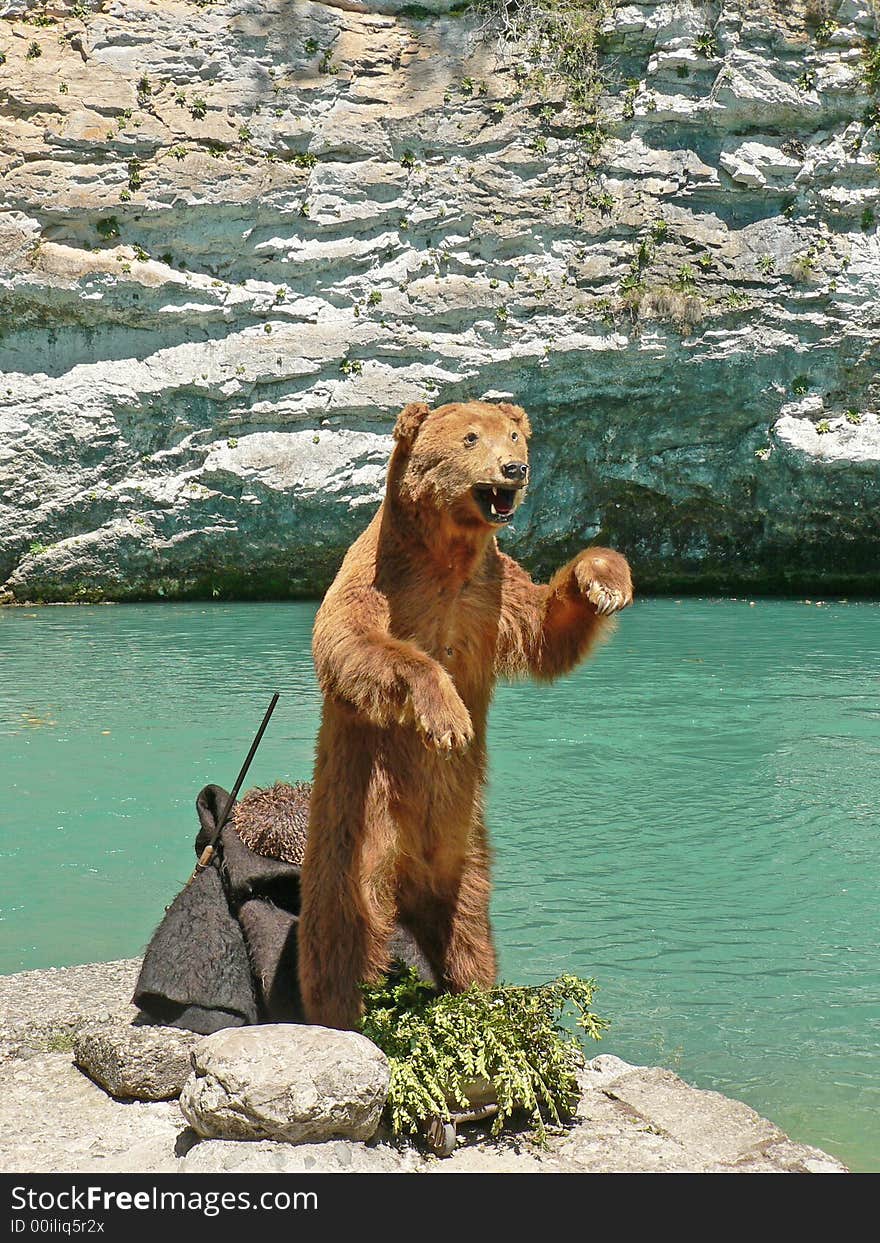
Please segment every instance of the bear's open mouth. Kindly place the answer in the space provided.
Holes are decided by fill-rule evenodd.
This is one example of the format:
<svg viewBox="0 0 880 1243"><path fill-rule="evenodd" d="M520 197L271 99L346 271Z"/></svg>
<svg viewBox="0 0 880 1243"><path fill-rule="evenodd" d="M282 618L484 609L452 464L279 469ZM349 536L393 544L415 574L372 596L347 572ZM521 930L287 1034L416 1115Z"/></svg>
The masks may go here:
<svg viewBox="0 0 880 1243"><path fill-rule="evenodd" d="M493 524L505 524L513 518L517 505L517 495L520 489L513 487L501 487L488 484L475 485L473 495L482 514L486 521Z"/></svg>

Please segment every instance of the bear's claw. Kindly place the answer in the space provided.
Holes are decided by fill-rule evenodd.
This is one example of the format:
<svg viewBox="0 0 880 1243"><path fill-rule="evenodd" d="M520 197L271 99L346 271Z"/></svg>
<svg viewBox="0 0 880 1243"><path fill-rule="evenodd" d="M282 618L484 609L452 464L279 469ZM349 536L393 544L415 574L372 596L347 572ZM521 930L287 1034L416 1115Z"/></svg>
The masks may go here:
<svg viewBox="0 0 880 1243"><path fill-rule="evenodd" d="M424 744L428 749L450 754L454 751L465 749L473 739L473 729L451 728L447 729L427 728L425 721L418 721L420 735Z"/></svg>
<svg viewBox="0 0 880 1243"><path fill-rule="evenodd" d="M628 602L622 592L604 586L594 581L586 592L587 599L594 604L599 615L606 616L618 611L625 607Z"/></svg>
<svg viewBox="0 0 880 1243"><path fill-rule="evenodd" d="M625 560L621 555L610 549L587 550L574 566L574 579L580 592L594 607L598 616L610 616L632 603L632 586L629 568Z"/></svg>

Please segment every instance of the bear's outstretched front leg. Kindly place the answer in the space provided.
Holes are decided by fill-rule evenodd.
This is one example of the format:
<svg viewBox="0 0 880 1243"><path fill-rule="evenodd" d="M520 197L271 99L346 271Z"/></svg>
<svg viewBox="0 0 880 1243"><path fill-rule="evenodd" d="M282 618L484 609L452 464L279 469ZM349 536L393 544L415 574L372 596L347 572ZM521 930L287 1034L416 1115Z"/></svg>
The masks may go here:
<svg viewBox="0 0 880 1243"><path fill-rule="evenodd" d="M353 708L366 722L383 727L393 724L412 725L427 747L443 752L465 749L473 739L473 727L469 713L446 669L411 643L394 638L377 630L360 632L353 626L340 635L337 629L325 636L320 626L315 626L314 657L319 680L324 693Z"/></svg>
<svg viewBox="0 0 880 1243"><path fill-rule="evenodd" d="M579 554L557 572L546 586L535 584L521 567L510 558L502 555L503 581L496 668L502 676L531 676L551 680L573 669L608 628L611 616L632 602L633 590L629 566L625 558L614 550L594 546Z"/></svg>

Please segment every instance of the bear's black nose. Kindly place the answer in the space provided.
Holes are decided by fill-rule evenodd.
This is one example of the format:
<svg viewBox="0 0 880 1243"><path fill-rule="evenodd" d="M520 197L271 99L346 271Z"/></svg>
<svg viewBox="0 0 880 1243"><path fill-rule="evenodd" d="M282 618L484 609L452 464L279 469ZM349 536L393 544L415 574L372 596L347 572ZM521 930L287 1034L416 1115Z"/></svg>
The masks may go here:
<svg viewBox="0 0 880 1243"><path fill-rule="evenodd" d="M525 481L528 473L528 464L520 462L509 462L502 467L502 474L504 478L513 481Z"/></svg>

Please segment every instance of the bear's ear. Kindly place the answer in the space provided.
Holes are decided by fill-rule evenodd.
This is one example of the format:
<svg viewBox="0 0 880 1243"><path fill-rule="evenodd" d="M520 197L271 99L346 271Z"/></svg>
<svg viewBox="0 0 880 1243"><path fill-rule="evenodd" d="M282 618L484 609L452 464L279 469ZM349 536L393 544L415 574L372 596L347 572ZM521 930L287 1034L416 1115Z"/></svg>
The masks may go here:
<svg viewBox="0 0 880 1243"><path fill-rule="evenodd" d="M501 402L498 407L507 416L518 425L526 437L531 436L531 426L527 415L522 407L505 402Z"/></svg>
<svg viewBox="0 0 880 1243"><path fill-rule="evenodd" d="M430 407L425 402L413 402L404 407L397 419L393 433L395 441L410 445L414 440L420 427L430 413Z"/></svg>

